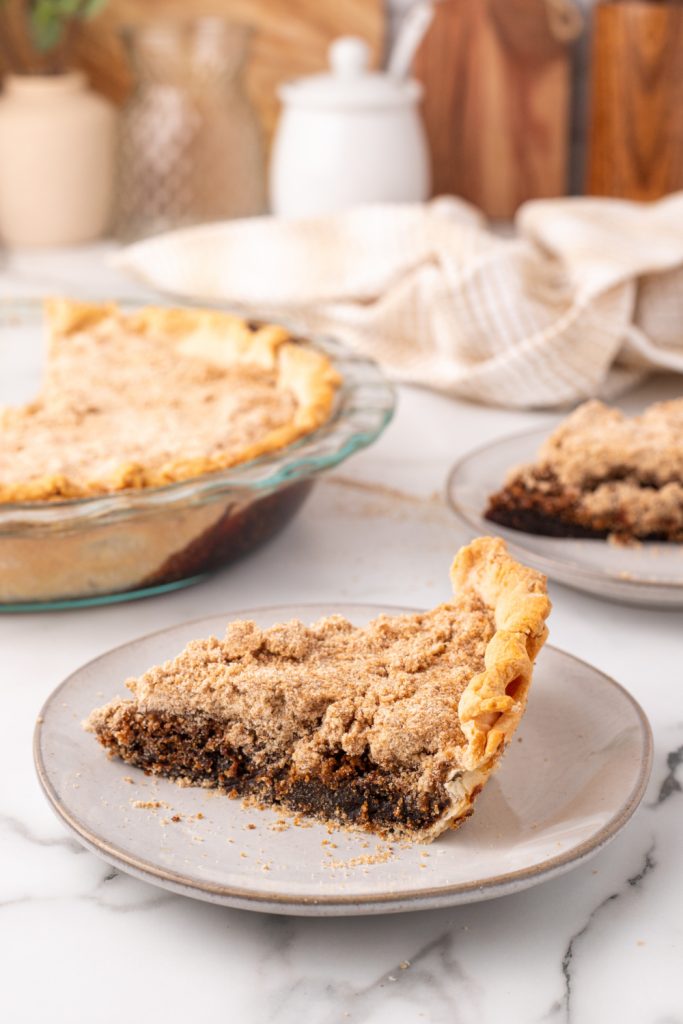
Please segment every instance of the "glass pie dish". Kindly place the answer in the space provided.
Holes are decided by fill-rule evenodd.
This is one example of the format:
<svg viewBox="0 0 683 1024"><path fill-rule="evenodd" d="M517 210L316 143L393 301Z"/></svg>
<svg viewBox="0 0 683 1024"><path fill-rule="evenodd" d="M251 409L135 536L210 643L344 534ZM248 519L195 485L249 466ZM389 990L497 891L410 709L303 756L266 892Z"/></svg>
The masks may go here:
<svg viewBox="0 0 683 1024"><path fill-rule="evenodd" d="M27 610L107 603L160 593L197 582L208 573L249 552L279 532L299 509L320 474L376 440L392 417L395 393L372 360L356 355L334 339L317 337L306 340L327 354L343 378L332 417L312 434L278 451L231 468L157 488L125 491L72 500L0 504L0 611ZM0 406L29 400L39 385L42 359L42 307L38 301L10 301L0 307Z"/></svg>

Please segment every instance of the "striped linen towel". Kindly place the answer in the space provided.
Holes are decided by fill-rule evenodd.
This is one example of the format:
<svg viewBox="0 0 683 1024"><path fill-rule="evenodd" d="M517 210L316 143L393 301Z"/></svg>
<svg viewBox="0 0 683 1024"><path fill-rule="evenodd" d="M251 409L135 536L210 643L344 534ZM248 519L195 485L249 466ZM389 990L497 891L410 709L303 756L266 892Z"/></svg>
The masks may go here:
<svg viewBox="0 0 683 1024"><path fill-rule="evenodd" d="M114 262L160 291L190 300L226 305L255 316L281 317L307 331L331 333L378 360L394 378L489 404L520 408L560 407L593 396L614 396L656 368L683 372L683 192L648 205L599 198L571 198L528 202L518 212L515 235L506 238L489 230L475 209L456 199L440 198L426 205L371 205L316 219L288 220L265 217L192 227L139 242L119 252Z"/></svg>

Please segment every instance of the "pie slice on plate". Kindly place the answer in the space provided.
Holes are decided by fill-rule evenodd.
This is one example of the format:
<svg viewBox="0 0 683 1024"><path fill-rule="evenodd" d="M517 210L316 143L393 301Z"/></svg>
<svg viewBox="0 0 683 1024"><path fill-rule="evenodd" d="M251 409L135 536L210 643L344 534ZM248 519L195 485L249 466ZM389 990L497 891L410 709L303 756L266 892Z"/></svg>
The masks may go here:
<svg viewBox="0 0 683 1024"><path fill-rule="evenodd" d="M619 411L594 400L581 405L551 434L541 448L535 462L512 470L502 489L491 496L486 513L488 520L525 532L561 537L610 537L619 541L650 540L683 541L683 398L652 405L642 415L629 419Z"/></svg>
<svg viewBox="0 0 683 1024"><path fill-rule="evenodd" d="M251 621L230 622L225 637L192 641L177 657L126 683L134 698L118 699L92 712L85 725L111 754L150 773L164 775L182 784L222 788L232 797L247 797L314 817L391 836L425 841L460 823L471 813L474 800L493 770L525 710L534 660L545 640L550 607L544 576L513 561L502 540L484 537L459 551L451 570L453 598L429 612L380 617L360 628L338 615L307 625L295 620L262 631Z"/></svg>

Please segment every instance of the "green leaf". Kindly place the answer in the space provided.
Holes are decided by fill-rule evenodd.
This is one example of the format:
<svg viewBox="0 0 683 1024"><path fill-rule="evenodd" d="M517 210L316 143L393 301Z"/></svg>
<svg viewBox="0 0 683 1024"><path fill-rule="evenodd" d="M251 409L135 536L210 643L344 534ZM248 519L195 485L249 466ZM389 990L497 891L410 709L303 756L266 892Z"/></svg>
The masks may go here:
<svg viewBox="0 0 683 1024"><path fill-rule="evenodd" d="M59 0L36 0L30 11L29 21L31 36L35 46L39 51L44 52L54 48L62 39L64 28L64 22L59 12Z"/></svg>
<svg viewBox="0 0 683 1024"><path fill-rule="evenodd" d="M64 26L59 21L55 20L40 22L33 19L31 26L31 36L35 46L39 51L44 52L49 51L59 44L63 35Z"/></svg>
<svg viewBox="0 0 683 1024"><path fill-rule="evenodd" d="M81 12L81 17L89 19L97 15L106 7L108 0L85 0Z"/></svg>
<svg viewBox="0 0 683 1024"><path fill-rule="evenodd" d="M106 6L107 0L28 0L28 17L31 37L36 49L42 52L48 51L59 45L62 40L69 22L78 19L92 18ZM0 0L1 5L7 0Z"/></svg>
<svg viewBox="0 0 683 1024"><path fill-rule="evenodd" d="M65 20L70 17L73 17L77 15L82 4L82 0L53 0L53 4L56 12Z"/></svg>

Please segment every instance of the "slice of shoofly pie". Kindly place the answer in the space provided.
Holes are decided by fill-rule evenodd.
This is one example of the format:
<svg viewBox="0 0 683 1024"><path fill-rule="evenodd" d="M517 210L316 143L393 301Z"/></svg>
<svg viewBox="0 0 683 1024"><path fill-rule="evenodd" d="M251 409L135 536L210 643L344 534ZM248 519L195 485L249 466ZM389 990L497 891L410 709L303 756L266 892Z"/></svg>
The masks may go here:
<svg viewBox="0 0 683 1024"><path fill-rule="evenodd" d="M629 419L620 411L595 400L584 403L568 416L544 442L534 462L511 470L502 488L490 497L485 517L503 526L529 533L568 538L607 538L624 543L647 540L683 542L683 398L651 405L640 415Z"/></svg>
<svg viewBox="0 0 683 1024"><path fill-rule="evenodd" d="M525 710L535 657L545 641L549 607L544 576L515 562L499 539L480 538L458 552L451 570L453 598L428 612L380 617L359 628L337 614L308 625L295 620L260 630L251 620L230 622L225 637L194 640L175 658L127 682L133 699L118 699L92 712L85 725L112 755L153 774L184 784L220 788L231 796L250 797L325 821L362 828L385 836L426 841L459 824L471 813L473 802L495 766Z"/></svg>

